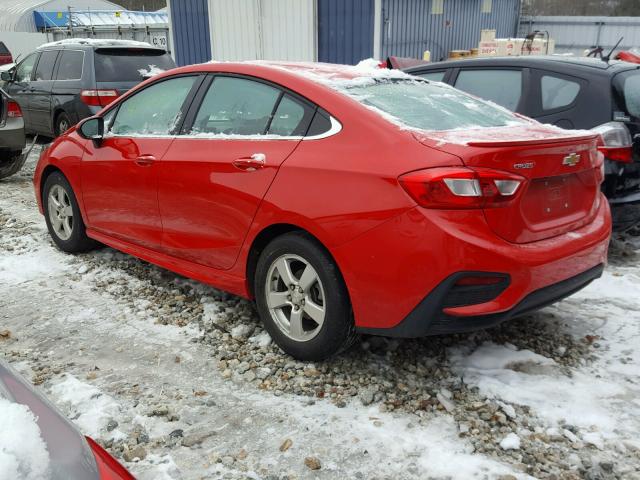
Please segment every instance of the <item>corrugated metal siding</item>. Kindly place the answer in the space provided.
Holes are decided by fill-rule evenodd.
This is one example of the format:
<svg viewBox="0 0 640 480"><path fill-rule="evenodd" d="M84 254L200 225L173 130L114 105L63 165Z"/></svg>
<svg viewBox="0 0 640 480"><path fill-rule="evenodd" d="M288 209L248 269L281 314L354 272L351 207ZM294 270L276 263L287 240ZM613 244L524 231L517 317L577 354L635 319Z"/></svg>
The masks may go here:
<svg viewBox="0 0 640 480"><path fill-rule="evenodd" d="M324 62L347 64L354 64L363 59L370 58L373 54L374 16L374 0L317 0L318 20L318 60Z"/></svg>
<svg viewBox="0 0 640 480"><path fill-rule="evenodd" d="M315 60L315 41L314 0L209 0L209 5L213 58L220 61L231 60L290 60L311 61Z"/></svg>
<svg viewBox="0 0 640 480"><path fill-rule="evenodd" d="M603 47L607 53L618 41L620 37L624 38L618 49L626 49L640 45L640 17L608 17L590 16L586 17L564 16L538 16L536 17L521 17L519 30L521 37L534 30L548 31L551 38L556 40L556 53L569 52L577 54L582 54L584 50L597 46Z"/></svg>
<svg viewBox="0 0 640 480"><path fill-rule="evenodd" d="M176 63L179 66L205 62L211 60L211 55L208 7L207 0L169 0L170 4L172 28Z"/></svg>
<svg viewBox="0 0 640 480"><path fill-rule="evenodd" d="M397 56L420 58L425 50L429 50L434 61L446 58L450 50L475 48L480 41L480 29L496 29L498 37L510 37L515 35L517 28L520 0L492 0L491 13L482 13L482 0L444 0L444 12L440 14L431 14L433 0L383 0L382 5L382 57Z"/></svg>

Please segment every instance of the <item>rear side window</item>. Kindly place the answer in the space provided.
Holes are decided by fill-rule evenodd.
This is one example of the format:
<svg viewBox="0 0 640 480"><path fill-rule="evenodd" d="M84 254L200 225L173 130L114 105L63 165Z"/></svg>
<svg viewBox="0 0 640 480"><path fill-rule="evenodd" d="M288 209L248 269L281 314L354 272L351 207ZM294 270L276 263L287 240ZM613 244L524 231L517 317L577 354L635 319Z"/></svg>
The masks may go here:
<svg viewBox="0 0 640 480"><path fill-rule="evenodd" d="M580 83L556 76L544 75L541 78L541 84L542 104L543 110L551 110L568 106L574 102L580 90Z"/></svg>
<svg viewBox="0 0 640 480"><path fill-rule="evenodd" d="M209 89L200 107L193 126L192 133L239 135L261 135L265 134L276 104L281 94L280 90L260 82L240 78L228 77L216 77ZM283 112L283 118L278 122L283 129L289 128L292 120L296 116L295 107L291 106L288 112Z"/></svg>
<svg viewBox="0 0 640 480"><path fill-rule="evenodd" d="M628 114L636 118L640 118L640 70L634 70L632 71L622 73L616 76L614 83L621 94Z"/></svg>
<svg viewBox="0 0 640 480"><path fill-rule="evenodd" d="M53 73L54 67L58 54L57 49L52 51L44 51L42 52L36 68L35 76L35 80L38 81L51 80L53 77Z"/></svg>
<svg viewBox="0 0 640 480"><path fill-rule="evenodd" d="M444 78L446 71L438 71L436 72L429 72L417 73L416 75L430 81L438 82L442 82Z"/></svg>
<svg viewBox="0 0 640 480"><path fill-rule="evenodd" d="M121 104L112 123L111 133L122 136L143 136L168 135L172 133L180 120L182 111L181 109L195 81L195 76L173 78L159 82L148 87L130 97Z"/></svg>
<svg viewBox="0 0 640 480"><path fill-rule="evenodd" d="M135 49L113 48L111 49L100 49L96 50L94 59L96 79L97 82L139 82L143 80L144 76L150 72L156 72L162 70L168 70L174 68L175 64L169 55L163 51L147 49Z"/></svg>
<svg viewBox="0 0 640 480"><path fill-rule="evenodd" d="M29 56L18 65L15 76L15 80L18 82L27 82L31 80L31 76L33 71L38 54L34 53Z"/></svg>
<svg viewBox="0 0 640 480"><path fill-rule="evenodd" d="M10 55L10 52L3 42L0 42L0 55Z"/></svg>
<svg viewBox="0 0 640 480"><path fill-rule="evenodd" d="M514 111L517 109L522 93L522 70L517 70L495 69L491 70L461 70L458 76L454 87L477 96L483 99L491 101L508 109Z"/></svg>
<svg viewBox="0 0 640 480"><path fill-rule="evenodd" d="M83 67L84 63L84 52L71 50L63 50L60 55L59 65L56 78L58 80L78 80L82 78Z"/></svg>
<svg viewBox="0 0 640 480"><path fill-rule="evenodd" d="M306 127L309 123L304 121L306 109L302 104L288 95L284 95L279 104L270 125L268 133L270 134L284 136L300 136L305 134Z"/></svg>

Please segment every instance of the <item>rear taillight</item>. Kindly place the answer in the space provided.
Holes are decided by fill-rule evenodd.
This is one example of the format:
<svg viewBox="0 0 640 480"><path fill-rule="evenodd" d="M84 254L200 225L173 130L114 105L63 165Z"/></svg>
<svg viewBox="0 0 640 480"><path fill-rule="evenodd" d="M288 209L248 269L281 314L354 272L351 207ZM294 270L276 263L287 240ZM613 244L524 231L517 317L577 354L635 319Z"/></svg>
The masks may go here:
<svg viewBox="0 0 640 480"><path fill-rule="evenodd" d="M627 126L620 122L609 122L591 129L595 132L599 134L598 150L604 154L605 158L613 161L625 163L631 163L633 160L632 138Z"/></svg>
<svg viewBox="0 0 640 480"><path fill-rule="evenodd" d="M117 91L112 89L106 90L96 89L98 90L81 90L81 101L87 105L94 106L101 106L103 107L108 105L116 99L119 95Z"/></svg>
<svg viewBox="0 0 640 480"><path fill-rule="evenodd" d="M7 117L10 118L18 118L23 116L21 109L18 103L14 101L9 101L7 107Z"/></svg>
<svg viewBox="0 0 640 480"><path fill-rule="evenodd" d="M485 208L505 206L511 202L516 197L524 178L510 173L491 169L479 168L472 169L464 167L437 167L407 173L399 177L399 181L408 194L420 205L427 208L450 209Z"/></svg>

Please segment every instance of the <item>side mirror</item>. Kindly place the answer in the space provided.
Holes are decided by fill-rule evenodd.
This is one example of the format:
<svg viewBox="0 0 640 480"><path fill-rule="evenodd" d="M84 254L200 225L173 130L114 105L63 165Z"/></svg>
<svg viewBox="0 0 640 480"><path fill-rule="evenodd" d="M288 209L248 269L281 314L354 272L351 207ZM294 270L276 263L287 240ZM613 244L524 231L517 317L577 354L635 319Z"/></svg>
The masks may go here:
<svg viewBox="0 0 640 480"><path fill-rule="evenodd" d="M11 71L3 71L1 72L0 73L0 80L4 81L5 82L11 82L13 79L13 72Z"/></svg>
<svg viewBox="0 0 640 480"><path fill-rule="evenodd" d="M77 130L80 136L86 139L93 140L97 145L103 140L104 136L104 119L101 117L91 117L81 122Z"/></svg>

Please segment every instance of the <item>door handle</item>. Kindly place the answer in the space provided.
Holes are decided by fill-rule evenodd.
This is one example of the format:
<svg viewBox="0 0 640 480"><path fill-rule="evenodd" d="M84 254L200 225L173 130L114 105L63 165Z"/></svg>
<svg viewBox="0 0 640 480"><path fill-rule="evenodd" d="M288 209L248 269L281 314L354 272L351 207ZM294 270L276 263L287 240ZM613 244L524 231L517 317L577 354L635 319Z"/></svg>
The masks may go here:
<svg viewBox="0 0 640 480"><path fill-rule="evenodd" d="M140 166L149 166L157 159L152 155L141 155L136 158L135 163Z"/></svg>
<svg viewBox="0 0 640 480"><path fill-rule="evenodd" d="M265 166L266 159L266 155L262 153L256 153L248 157L244 157L236 159L232 162L235 167L241 170L248 171L254 171L261 168Z"/></svg>

